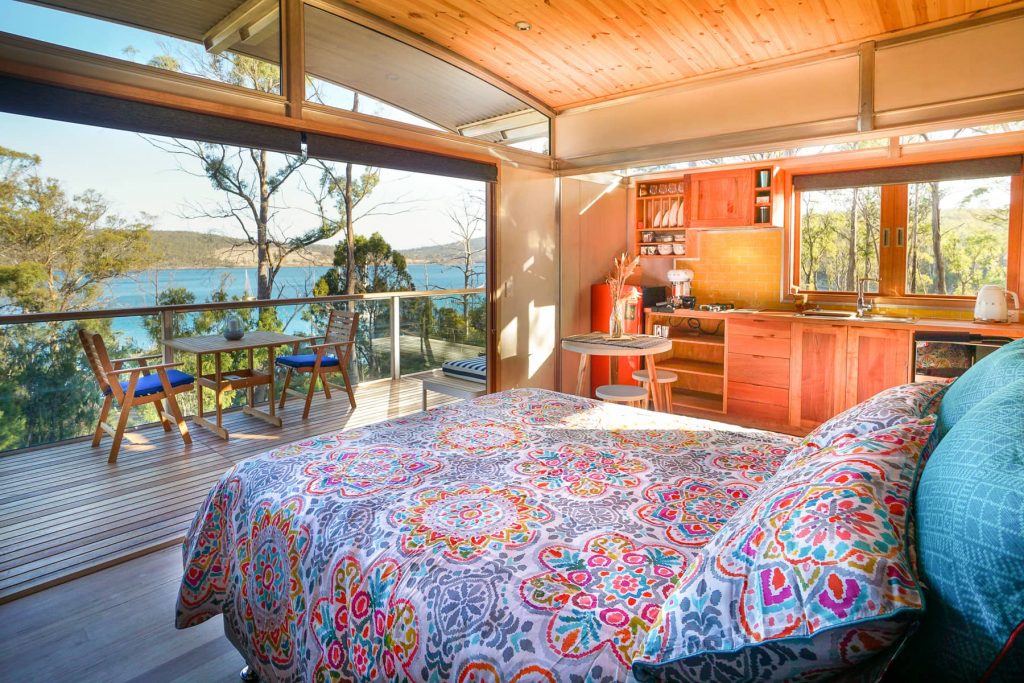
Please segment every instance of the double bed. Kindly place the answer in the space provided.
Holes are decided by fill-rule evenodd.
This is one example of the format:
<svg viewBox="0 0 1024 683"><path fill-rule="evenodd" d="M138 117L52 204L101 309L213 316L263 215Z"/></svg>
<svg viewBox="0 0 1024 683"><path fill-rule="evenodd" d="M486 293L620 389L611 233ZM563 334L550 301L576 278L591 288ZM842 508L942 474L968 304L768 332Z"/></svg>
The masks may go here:
<svg viewBox="0 0 1024 683"><path fill-rule="evenodd" d="M986 357L952 385L930 382L892 387L820 425L804 439L662 414L541 390L511 390L360 429L321 435L236 464L213 488L187 534L176 619L182 629L223 613L225 631L260 681L414 681L484 683L881 680L888 670L895 680L1019 681L1024 675L1024 584L1019 571L1024 548L1024 351L1023 339Z"/></svg>
<svg viewBox="0 0 1024 683"><path fill-rule="evenodd" d="M625 681L662 604L696 553L752 494L769 480L798 441L794 437L623 407L542 390L524 389L504 392L359 429L322 435L239 463L214 487L188 533L176 620L182 629L223 613L226 633L261 680L558 681Z"/></svg>

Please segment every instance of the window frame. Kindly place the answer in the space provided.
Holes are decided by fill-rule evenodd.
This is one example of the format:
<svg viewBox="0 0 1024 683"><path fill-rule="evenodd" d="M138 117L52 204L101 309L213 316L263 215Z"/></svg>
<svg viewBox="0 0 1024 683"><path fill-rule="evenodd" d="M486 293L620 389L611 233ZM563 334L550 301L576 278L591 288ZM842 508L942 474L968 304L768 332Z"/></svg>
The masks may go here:
<svg viewBox="0 0 1024 683"><path fill-rule="evenodd" d="M970 309L974 303L976 295L953 295L915 294L907 291L906 272L907 262L908 184L881 185L881 210L879 244L879 284L877 293L869 292L864 296L879 303L923 307L934 306ZM1024 169L1019 173L1010 175L1010 194L1006 288L1021 295L1024 282ZM788 198L792 203L791 217L789 288L791 295L806 296L808 301L850 303L855 301L857 292L809 290L801 288L800 266L802 206L801 191L793 188Z"/></svg>

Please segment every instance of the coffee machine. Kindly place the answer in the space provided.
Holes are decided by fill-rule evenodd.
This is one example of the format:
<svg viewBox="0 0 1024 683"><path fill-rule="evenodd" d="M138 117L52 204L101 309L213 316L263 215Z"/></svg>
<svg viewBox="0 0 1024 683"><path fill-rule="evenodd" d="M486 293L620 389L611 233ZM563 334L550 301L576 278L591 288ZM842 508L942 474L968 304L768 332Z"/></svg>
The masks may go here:
<svg viewBox="0 0 1024 683"><path fill-rule="evenodd" d="M688 269L674 269L668 271L667 278L672 286L672 294L668 301L669 305L673 308L695 309L696 304L696 299L691 294L691 285L694 275L693 271Z"/></svg>

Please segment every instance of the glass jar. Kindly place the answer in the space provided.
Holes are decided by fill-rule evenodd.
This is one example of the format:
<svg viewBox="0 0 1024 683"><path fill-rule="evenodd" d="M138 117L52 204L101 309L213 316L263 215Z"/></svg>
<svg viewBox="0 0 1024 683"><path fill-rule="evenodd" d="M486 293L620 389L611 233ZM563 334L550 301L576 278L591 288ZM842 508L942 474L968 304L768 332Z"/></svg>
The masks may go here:
<svg viewBox="0 0 1024 683"><path fill-rule="evenodd" d="M233 312L228 314L224 321L222 331L224 338L230 341L239 340L244 336L244 327L241 318Z"/></svg>

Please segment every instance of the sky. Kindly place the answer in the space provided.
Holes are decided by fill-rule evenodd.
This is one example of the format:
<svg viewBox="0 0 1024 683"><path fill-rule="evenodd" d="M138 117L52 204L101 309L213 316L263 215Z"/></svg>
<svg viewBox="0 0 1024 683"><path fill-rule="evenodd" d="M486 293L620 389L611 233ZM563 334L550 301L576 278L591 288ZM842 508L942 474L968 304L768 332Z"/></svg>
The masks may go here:
<svg viewBox="0 0 1024 683"><path fill-rule="evenodd" d="M188 219L188 204L212 207L223 198L206 179L189 174L199 171L198 164L179 166L179 160L134 133L0 113L0 145L42 157L41 174L59 179L72 194L95 189L109 201L112 212L134 221L143 214L155 215L155 229L184 229L242 237L242 231L233 219ZM402 211L397 215L374 215L357 222L357 233L380 232L391 245L400 249L451 242L453 226L446 213L465 192L483 193L483 183L382 169L380 184L366 204L384 204L382 212ZM139 50L134 58L139 62L164 52L168 37L10 0L0 0L0 30L95 53L121 58L127 45ZM316 225L312 202L296 181L283 190L277 220L277 229L286 236L301 233ZM316 174L306 176L315 182Z"/></svg>

